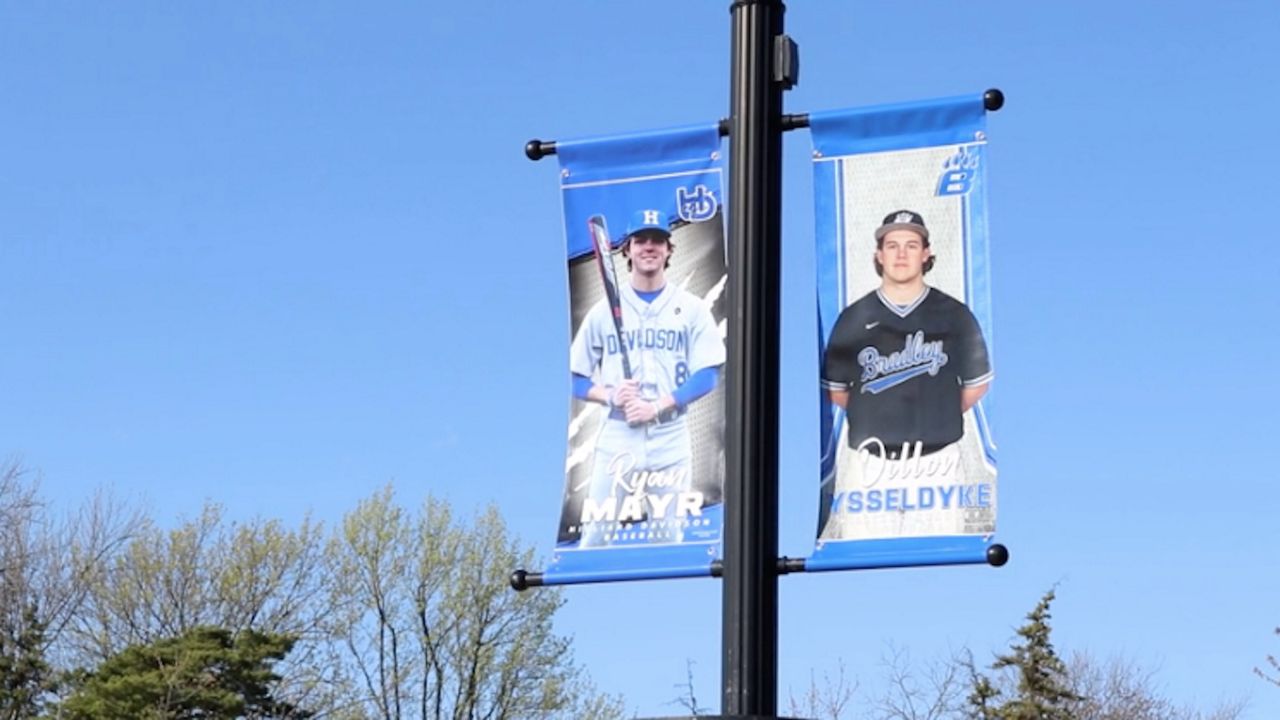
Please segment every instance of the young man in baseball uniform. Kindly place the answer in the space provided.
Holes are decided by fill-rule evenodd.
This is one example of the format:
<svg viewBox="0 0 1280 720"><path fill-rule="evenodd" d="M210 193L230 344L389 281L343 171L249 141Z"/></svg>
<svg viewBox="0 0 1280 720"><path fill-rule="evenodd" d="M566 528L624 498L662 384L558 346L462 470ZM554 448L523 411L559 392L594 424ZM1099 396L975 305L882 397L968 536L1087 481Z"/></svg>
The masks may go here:
<svg viewBox="0 0 1280 720"><path fill-rule="evenodd" d="M583 506L582 546L611 544L622 530L646 542L680 542L682 527L701 510L701 499L690 479L692 448L685 416L688 405L715 388L725 356L724 343L709 308L700 298L667 282L666 272L674 249L665 212L648 208L633 214L621 246L631 277L619 287L623 332L616 329L607 300L601 300L588 311L571 345L570 363L575 397L606 406L608 412L596 440L590 484ZM625 377L620 343L625 344L632 371L631 378Z"/></svg>
<svg viewBox="0 0 1280 720"><path fill-rule="evenodd" d="M927 226L919 213L903 209L889 214L875 233L874 265L882 285L843 310L834 326L823 360L822 382L833 403L846 410L847 446L838 458L834 503L822 537L834 539L962 533L963 510L989 500L988 492L966 486L958 442L964 434L963 414L986 393L993 375L979 324L966 305L924 282L934 263Z"/></svg>

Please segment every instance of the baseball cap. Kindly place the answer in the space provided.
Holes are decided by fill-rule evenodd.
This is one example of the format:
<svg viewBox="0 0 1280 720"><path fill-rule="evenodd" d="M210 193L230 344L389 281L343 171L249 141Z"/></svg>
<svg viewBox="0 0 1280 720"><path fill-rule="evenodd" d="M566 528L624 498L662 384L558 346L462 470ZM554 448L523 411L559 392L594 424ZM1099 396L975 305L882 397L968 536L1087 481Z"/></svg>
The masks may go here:
<svg viewBox="0 0 1280 720"><path fill-rule="evenodd" d="M625 238L637 233L648 230L661 232L669 238L670 234L668 216L662 210L652 209L643 209L633 213L626 229Z"/></svg>
<svg viewBox="0 0 1280 720"><path fill-rule="evenodd" d="M897 230L909 230L919 233L926 242L929 238L929 232L926 227L922 215L913 211L904 209L892 212L884 218L883 223L875 232L875 237L878 242L888 233Z"/></svg>

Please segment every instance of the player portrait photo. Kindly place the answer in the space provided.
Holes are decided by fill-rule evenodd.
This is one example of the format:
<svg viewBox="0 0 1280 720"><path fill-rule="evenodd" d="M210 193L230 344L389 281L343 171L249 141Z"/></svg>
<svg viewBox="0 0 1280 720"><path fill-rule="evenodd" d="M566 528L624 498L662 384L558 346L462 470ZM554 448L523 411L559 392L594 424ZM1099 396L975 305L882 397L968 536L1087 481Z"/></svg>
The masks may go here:
<svg viewBox="0 0 1280 720"><path fill-rule="evenodd" d="M834 321L824 318L828 330L820 345L820 379L825 410L835 419L827 451L833 460L823 486L819 541L987 534L993 533L996 503L994 452L982 409L995 377L990 348L982 323L969 304L974 297L985 303L986 286L977 269L986 267L985 244L980 258L967 238L975 215L965 185L948 186L948 175L958 163L977 163L975 149L955 146L845 158L840 165L844 202L834 287L840 296Z"/></svg>
<svg viewBox="0 0 1280 720"><path fill-rule="evenodd" d="M711 190L696 186L671 189L668 182L654 189L631 188L628 197L634 199L624 209L565 220L584 223L592 241L590 251L569 259L572 338L568 360L572 399L565 491L559 534L561 550L719 541L723 478L723 392L720 378L725 358L723 310L719 303L726 279L722 218Z"/></svg>

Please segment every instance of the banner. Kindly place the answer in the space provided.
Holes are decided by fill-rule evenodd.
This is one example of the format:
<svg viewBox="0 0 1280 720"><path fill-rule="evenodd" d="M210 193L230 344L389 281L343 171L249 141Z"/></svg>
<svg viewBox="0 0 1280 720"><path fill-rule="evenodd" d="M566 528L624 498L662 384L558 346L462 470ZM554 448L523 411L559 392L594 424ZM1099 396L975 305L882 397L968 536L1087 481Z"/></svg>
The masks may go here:
<svg viewBox="0 0 1280 720"><path fill-rule="evenodd" d="M619 137L557 143L568 254L571 340L568 377L572 390L563 502L556 550L543 578L546 584L709 575L712 561L718 556L723 514L724 404L720 379L725 357L723 292L727 281L723 221L721 141L715 124Z"/></svg>
<svg viewBox="0 0 1280 720"><path fill-rule="evenodd" d="M995 450L989 426L993 369L986 210L985 111L981 96L810 114L814 151L823 447L818 539L807 570L982 562L995 530L997 504Z"/></svg>

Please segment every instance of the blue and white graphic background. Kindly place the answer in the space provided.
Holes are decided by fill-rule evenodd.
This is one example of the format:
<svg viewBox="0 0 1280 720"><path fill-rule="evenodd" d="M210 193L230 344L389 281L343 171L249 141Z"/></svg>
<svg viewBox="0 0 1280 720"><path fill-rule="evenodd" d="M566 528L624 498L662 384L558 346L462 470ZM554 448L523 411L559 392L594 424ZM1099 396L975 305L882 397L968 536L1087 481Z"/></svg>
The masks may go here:
<svg viewBox="0 0 1280 720"><path fill-rule="evenodd" d="M694 294L709 306L723 342L725 308L722 303L727 277L724 238L722 142L715 127L708 125L564 142L559 151L569 282L570 337L577 336L587 312L605 296L587 230L587 219L603 215L615 251L611 259L620 286L631 282L626 260L619 249L634 211L653 208L669 216L673 252L665 276L668 283ZM596 442L607 414L600 403L571 400L562 502L556 549L544 573L549 584L706 575L719 552L723 515L723 467L724 418L723 389L719 387L689 404L683 418L691 443L689 488L701 498L701 512L694 517L630 522L597 516L585 509L597 453ZM645 353L637 348L632 358L633 367L643 366ZM672 541L671 522L682 528Z"/></svg>
<svg viewBox="0 0 1280 720"><path fill-rule="evenodd" d="M818 172L832 181L818 184L815 192L832 194L830 208L835 214L830 236L820 233L818 254L822 270L819 285L822 348L841 309L880 286L881 280L874 270L875 231L889 212L905 208L921 213L930 232L930 246L936 263L925 277L926 284L966 303L978 319L992 357L989 284L986 274L987 237L974 228L986 228L982 142L970 144L922 148L818 159L817 163L834 165ZM846 522L839 537L860 539L965 534L965 509L937 509L900 512L864 512ZM994 449L986 419L990 392L964 418L965 431L960 448L965 483L992 485L989 519L994 522L996 507ZM853 488L840 486L838 471L856 460L846 441L847 425L841 421L843 411L824 401L823 412L829 414L834 431L824 439L824 456L835 462L824 467L822 501L824 510L834 492ZM966 158L964 170L955 170L957 158Z"/></svg>

